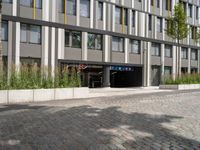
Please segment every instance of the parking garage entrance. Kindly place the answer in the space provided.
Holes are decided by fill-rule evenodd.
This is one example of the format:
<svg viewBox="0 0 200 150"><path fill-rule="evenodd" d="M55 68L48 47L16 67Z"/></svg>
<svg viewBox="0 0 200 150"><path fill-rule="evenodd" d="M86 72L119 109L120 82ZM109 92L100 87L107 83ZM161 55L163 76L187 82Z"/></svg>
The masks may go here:
<svg viewBox="0 0 200 150"><path fill-rule="evenodd" d="M84 87L94 88L109 87L135 87L142 86L142 67L128 66L107 65L95 64L72 63L71 63L63 63L61 64L62 68L66 67L70 70L72 69L70 68L75 68L80 71L81 79L81 85Z"/></svg>
<svg viewBox="0 0 200 150"><path fill-rule="evenodd" d="M142 86L142 67L129 67L117 66L113 66L112 68L111 66L110 75L110 79L111 87L133 87Z"/></svg>

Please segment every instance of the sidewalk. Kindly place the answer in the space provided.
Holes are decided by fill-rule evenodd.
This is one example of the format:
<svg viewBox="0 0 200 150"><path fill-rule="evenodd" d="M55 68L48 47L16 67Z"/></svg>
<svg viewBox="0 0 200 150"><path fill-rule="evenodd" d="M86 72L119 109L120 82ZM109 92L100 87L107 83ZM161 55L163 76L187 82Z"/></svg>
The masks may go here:
<svg viewBox="0 0 200 150"><path fill-rule="evenodd" d="M127 95L140 94L151 93L166 92L170 92L173 90L160 90L159 87L155 87L151 86L153 87L140 87L124 88L100 88L90 89L89 92L89 96L90 98L95 97L105 97L114 96Z"/></svg>

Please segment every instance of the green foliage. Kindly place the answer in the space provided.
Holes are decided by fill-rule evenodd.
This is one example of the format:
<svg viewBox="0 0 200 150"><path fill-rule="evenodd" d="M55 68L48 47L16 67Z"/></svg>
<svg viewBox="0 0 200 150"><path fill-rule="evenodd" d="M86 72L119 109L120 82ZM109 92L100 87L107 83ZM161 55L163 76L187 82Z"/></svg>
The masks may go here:
<svg viewBox="0 0 200 150"><path fill-rule="evenodd" d="M73 67L72 68L70 73L67 66L61 71L61 69L56 69L54 78L51 75L49 71L49 73L43 72L42 74L42 69L36 65L33 66L23 65L20 67L20 71L19 71L14 67L11 69L14 71L12 71L9 79L7 79L7 75L4 71L0 71L0 90L9 89L27 89L54 88L62 88L73 87L77 87L81 86L80 72L76 71L79 70Z"/></svg>
<svg viewBox="0 0 200 150"><path fill-rule="evenodd" d="M182 3L178 3L174 8L174 12L173 16L169 17L168 18L169 23L168 21L167 33L171 38L175 39L179 40L178 41L183 39L186 38L189 32L189 30L187 24L187 16L185 12L184 13L184 8Z"/></svg>
<svg viewBox="0 0 200 150"><path fill-rule="evenodd" d="M174 80L173 79L171 76L168 76L164 78L164 84L200 84L200 74L186 74L182 75Z"/></svg>

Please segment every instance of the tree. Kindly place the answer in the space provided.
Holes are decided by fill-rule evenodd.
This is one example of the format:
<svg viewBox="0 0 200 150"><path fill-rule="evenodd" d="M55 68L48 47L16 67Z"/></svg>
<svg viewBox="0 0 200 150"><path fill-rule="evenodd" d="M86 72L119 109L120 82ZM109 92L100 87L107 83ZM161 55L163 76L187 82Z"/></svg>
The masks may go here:
<svg viewBox="0 0 200 150"><path fill-rule="evenodd" d="M178 68L178 77L180 76L181 72L180 53L181 55L180 41L184 39L188 36L189 32L189 29L187 23L187 16L185 12L184 11L183 3L181 2L174 6L174 12L173 16L169 17L168 18L168 23L167 32L168 36L172 38L173 39L177 40L178 47L177 48L177 52L178 58L177 62Z"/></svg>
<svg viewBox="0 0 200 150"><path fill-rule="evenodd" d="M0 0L0 71L4 70L3 69L3 52L2 43L1 38L2 40L1 36L2 36L1 30L2 32L2 25L1 27L2 19L2 0Z"/></svg>

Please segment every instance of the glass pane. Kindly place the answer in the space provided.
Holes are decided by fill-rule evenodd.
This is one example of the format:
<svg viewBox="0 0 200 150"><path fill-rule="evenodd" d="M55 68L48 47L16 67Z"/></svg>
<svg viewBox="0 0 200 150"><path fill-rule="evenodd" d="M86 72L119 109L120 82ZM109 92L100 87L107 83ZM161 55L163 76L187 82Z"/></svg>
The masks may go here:
<svg viewBox="0 0 200 150"><path fill-rule="evenodd" d="M64 11L64 1L62 0L58 0L58 11L61 13L65 12Z"/></svg>
<svg viewBox="0 0 200 150"><path fill-rule="evenodd" d="M30 28L30 41L31 43L40 44L41 42L41 30L40 26L31 25Z"/></svg>
<svg viewBox="0 0 200 150"><path fill-rule="evenodd" d="M79 32L74 32L76 31L72 32L72 47L82 48L81 47L81 33Z"/></svg>
<svg viewBox="0 0 200 150"><path fill-rule="evenodd" d="M67 3L67 14L72 15L76 15L76 0L68 0Z"/></svg>
<svg viewBox="0 0 200 150"><path fill-rule="evenodd" d="M89 18L90 16L90 0L81 0L80 3L80 16Z"/></svg>
<svg viewBox="0 0 200 150"><path fill-rule="evenodd" d="M96 38L97 40L97 44L96 49L101 50L102 50L102 35L97 35Z"/></svg>
<svg viewBox="0 0 200 150"><path fill-rule="evenodd" d="M112 37L112 51L119 51L118 48L118 37Z"/></svg>
<svg viewBox="0 0 200 150"><path fill-rule="evenodd" d="M2 40L3 40L7 41L8 39L8 22L4 21L2 23L2 34L1 32L2 36Z"/></svg>
<svg viewBox="0 0 200 150"><path fill-rule="evenodd" d="M137 40L133 40L132 43L132 52L135 53L140 53L140 42Z"/></svg>
<svg viewBox="0 0 200 150"><path fill-rule="evenodd" d="M119 38L119 51L122 52L124 51L124 42L123 38Z"/></svg>
<svg viewBox="0 0 200 150"><path fill-rule="evenodd" d="M32 7L32 0L20 0L20 4L24 6Z"/></svg>
<svg viewBox="0 0 200 150"><path fill-rule="evenodd" d="M121 8L117 7L115 9L115 23L117 24L121 24Z"/></svg>
<svg viewBox="0 0 200 150"><path fill-rule="evenodd" d="M69 46L70 42L70 32L69 31L65 31L65 46Z"/></svg>
<svg viewBox="0 0 200 150"><path fill-rule="evenodd" d="M21 24L21 42L27 42L27 25L25 24Z"/></svg>
<svg viewBox="0 0 200 150"><path fill-rule="evenodd" d="M103 4L104 3L100 2L98 4L98 18L99 20L103 20Z"/></svg>
<svg viewBox="0 0 200 150"><path fill-rule="evenodd" d="M36 8L37 8L41 9L42 7L42 0L36 0Z"/></svg>
<svg viewBox="0 0 200 150"><path fill-rule="evenodd" d="M88 48L91 49L95 49L95 34L88 34Z"/></svg>
<svg viewBox="0 0 200 150"><path fill-rule="evenodd" d="M4 0L1 2L8 3L12 3L12 0Z"/></svg>

